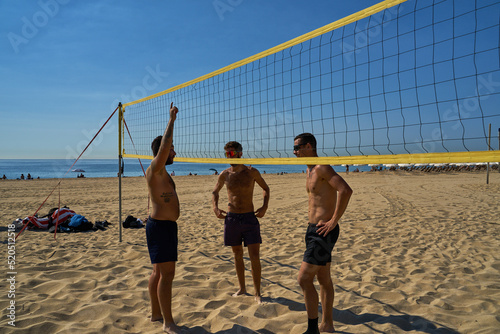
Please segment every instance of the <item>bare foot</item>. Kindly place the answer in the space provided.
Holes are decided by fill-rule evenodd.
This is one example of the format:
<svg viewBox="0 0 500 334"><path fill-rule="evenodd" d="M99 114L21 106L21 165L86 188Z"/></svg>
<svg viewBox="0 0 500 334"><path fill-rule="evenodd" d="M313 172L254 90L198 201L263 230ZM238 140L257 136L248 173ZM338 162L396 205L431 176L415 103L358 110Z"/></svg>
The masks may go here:
<svg viewBox="0 0 500 334"><path fill-rule="evenodd" d="M163 329L164 332L171 334L179 334L184 332L178 326L173 323L168 323L170 324L164 324Z"/></svg>
<svg viewBox="0 0 500 334"><path fill-rule="evenodd" d="M246 295L246 290L242 289L244 290L241 289L239 290L231 296L236 297L242 295Z"/></svg>
<svg viewBox="0 0 500 334"><path fill-rule="evenodd" d="M334 333L335 331L335 330L332 323L332 325L328 325L321 323L319 327L319 331L322 333Z"/></svg>
<svg viewBox="0 0 500 334"><path fill-rule="evenodd" d="M255 295L255 297L254 297L256 302L259 304L262 304L262 297L259 295Z"/></svg>

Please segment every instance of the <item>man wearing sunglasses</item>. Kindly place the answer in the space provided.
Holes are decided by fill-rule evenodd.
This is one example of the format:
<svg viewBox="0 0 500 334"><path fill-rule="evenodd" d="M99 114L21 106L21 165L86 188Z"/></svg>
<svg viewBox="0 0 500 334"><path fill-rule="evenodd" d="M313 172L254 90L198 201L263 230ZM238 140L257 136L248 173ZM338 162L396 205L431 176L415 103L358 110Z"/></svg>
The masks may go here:
<svg viewBox="0 0 500 334"><path fill-rule="evenodd" d="M246 295L245 276L245 271L242 242L248 249L252 270L252 275L255 291L255 300L261 304L261 296L260 287L261 279L260 246L262 242L258 219L264 216L267 209L270 196L270 191L268 186L257 169L241 164L229 164L232 166L219 174L217 183L213 191L213 209L216 216L220 219L225 219L224 232L224 246L231 246L234 254L236 271L240 289L232 296ZM242 145L234 140L226 144L224 148L226 157L232 160L242 158ZM255 182L263 189L263 206L254 211L253 198L253 193ZM228 192L228 212L224 211L218 208L219 192L225 184Z"/></svg>
<svg viewBox="0 0 500 334"><path fill-rule="evenodd" d="M330 273L331 261L331 253L339 235L339 221L346 209L353 190L333 169L330 165L308 165L306 188L309 198L309 222L305 238L306 248L298 276L298 282L303 290L308 320L308 329L304 334L315 334L320 332L334 332L333 319L333 312L334 290ZM298 157L317 157L315 136L309 133L303 133L294 138L294 154ZM313 283L316 276L319 283L322 308L322 322L318 329L318 294Z"/></svg>

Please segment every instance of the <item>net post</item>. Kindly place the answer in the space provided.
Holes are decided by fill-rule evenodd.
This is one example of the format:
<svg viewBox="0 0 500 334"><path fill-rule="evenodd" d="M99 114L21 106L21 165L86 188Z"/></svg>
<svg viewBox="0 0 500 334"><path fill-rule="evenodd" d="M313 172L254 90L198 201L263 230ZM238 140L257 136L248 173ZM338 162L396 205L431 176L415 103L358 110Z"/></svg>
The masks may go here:
<svg viewBox="0 0 500 334"><path fill-rule="evenodd" d="M491 123L489 123L488 138L488 151L492 150L491 149ZM489 184L489 180L490 164L491 163L487 162L487 175L486 184Z"/></svg>
<svg viewBox="0 0 500 334"><path fill-rule="evenodd" d="M119 192L119 212L118 216L119 220L119 242L122 242L122 225L121 220L122 222L122 190L121 177L123 172L122 163L122 142L123 138L122 135L123 113L123 108L121 102L119 102L119 114L118 137L119 135L118 142L118 170Z"/></svg>

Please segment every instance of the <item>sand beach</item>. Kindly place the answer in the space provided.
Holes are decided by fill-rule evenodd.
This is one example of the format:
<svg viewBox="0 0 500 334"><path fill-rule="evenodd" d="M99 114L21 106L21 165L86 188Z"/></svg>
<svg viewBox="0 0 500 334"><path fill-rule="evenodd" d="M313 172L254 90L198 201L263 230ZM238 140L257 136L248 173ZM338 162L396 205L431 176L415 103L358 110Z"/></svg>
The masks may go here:
<svg viewBox="0 0 500 334"><path fill-rule="evenodd" d="M393 172L340 173L355 191L340 226L340 237L333 252L332 275L335 288L334 323L339 333L499 333L500 327L500 172L491 173L488 186L485 172L451 173ZM0 180L0 211L3 272L0 287L0 332L6 333L162 333L162 324L149 322L150 309L147 285L152 266L149 261L144 229L123 229L123 241L119 243L118 196L118 178L113 178L63 179L60 188L60 202L92 221L105 220L113 224L105 231L70 233L58 233L57 238L45 231L25 231L15 242L15 274L8 275L7 225L15 219L32 215L59 181L48 179L26 181ZM268 175L263 175L271 189L271 201L266 215L261 221L263 243L261 247L263 305L256 304L252 296L231 297L238 288L231 249L223 246L223 221L216 218L211 207L211 193L217 176L174 176L182 209L179 223L179 258L173 290L174 319L189 333L263 333L304 333L307 319L302 292L296 280L304 249L304 237L307 221L307 195L305 189L305 174ZM148 214L147 188L143 177L123 178L123 220L128 214L145 220ZM60 203L57 188L39 213L44 214ZM247 291L253 292L248 256L245 252ZM10 324L9 308L13 300L15 304L15 327ZM255 203L262 203L262 193L256 188ZM219 203L226 202L224 189ZM8 297L13 286L15 296ZM12 275L16 282L7 281Z"/></svg>

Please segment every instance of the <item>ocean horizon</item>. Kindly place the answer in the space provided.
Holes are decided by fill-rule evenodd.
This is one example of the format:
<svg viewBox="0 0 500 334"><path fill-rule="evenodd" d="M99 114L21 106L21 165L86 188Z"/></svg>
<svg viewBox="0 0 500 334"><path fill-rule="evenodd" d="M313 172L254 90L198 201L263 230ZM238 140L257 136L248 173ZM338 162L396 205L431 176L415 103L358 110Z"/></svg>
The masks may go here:
<svg viewBox="0 0 500 334"><path fill-rule="evenodd" d="M20 179L22 173L26 179L29 173L33 179L71 178L75 178L82 173L86 177L94 178L105 177L117 177L118 169L118 159L79 159L73 167L74 160L65 159L0 159L0 177L5 175L7 179ZM229 164L216 164L175 162L167 167L168 172L179 176L192 174L199 175L212 175L216 171L219 173L223 170L229 167ZM252 165L264 174L291 173L300 173L305 172L307 166L303 165ZM138 159L124 159L124 177L133 177L142 176L143 172ZM141 160L144 170L149 166L151 160ZM334 166L334 169L338 172L344 172L346 167ZM359 166L360 171L368 171L370 167L366 166Z"/></svg>

